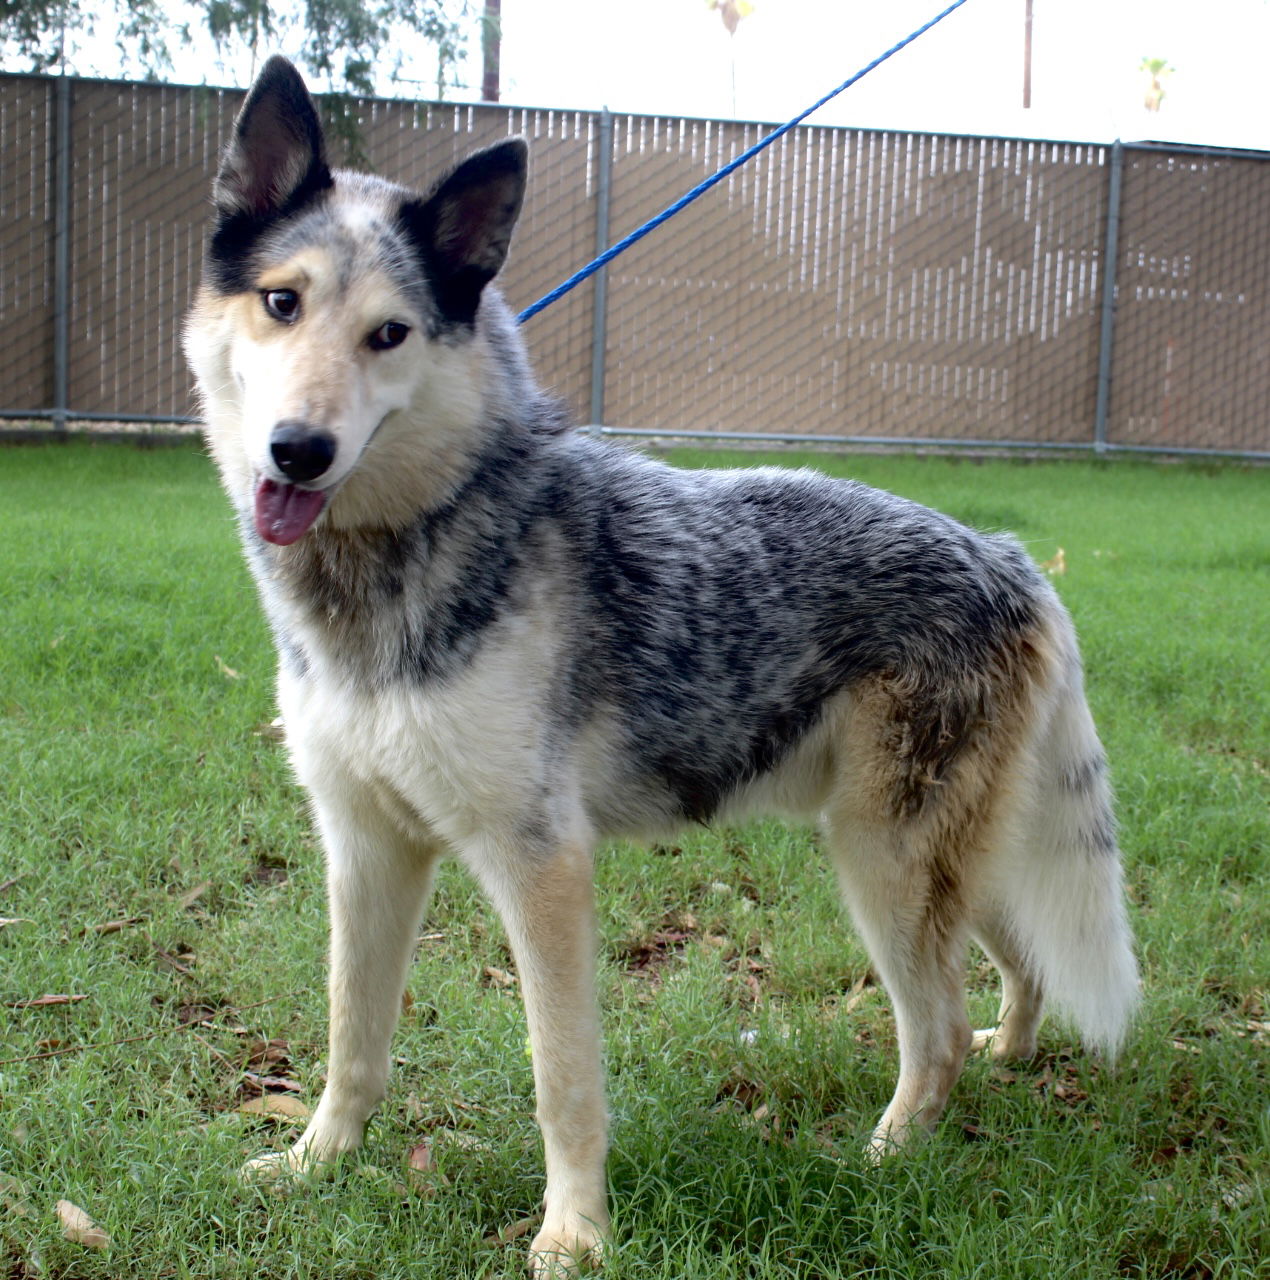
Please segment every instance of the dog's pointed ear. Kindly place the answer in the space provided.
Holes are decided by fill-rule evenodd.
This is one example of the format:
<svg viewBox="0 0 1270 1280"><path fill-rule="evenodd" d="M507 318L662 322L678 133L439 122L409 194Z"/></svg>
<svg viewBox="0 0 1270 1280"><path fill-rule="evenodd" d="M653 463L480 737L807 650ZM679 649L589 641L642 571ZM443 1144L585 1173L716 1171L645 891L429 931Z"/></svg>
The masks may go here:
<svg viewBox="0 0 1270 1280"><path fill-rule="evenodd" d="M521 209L526 183L528 147L522 138L513 138L473 154L443 179L425 201L408 201L401 212L409 233L419 246L433 284L439 306L445 318L470 323L475 315L482 290L501 268L507 256L513 229Z"/></svg>
<svg viewBox="0 0 1270 1280"><path fill-rule="evenodd" d="M246 215L254 219L266 219L332 184L321 126L312 98L296 68L285 58L275 55L267 61L249 92L235 122L234 131L213 187L214 202L222 216Z"/></svg>

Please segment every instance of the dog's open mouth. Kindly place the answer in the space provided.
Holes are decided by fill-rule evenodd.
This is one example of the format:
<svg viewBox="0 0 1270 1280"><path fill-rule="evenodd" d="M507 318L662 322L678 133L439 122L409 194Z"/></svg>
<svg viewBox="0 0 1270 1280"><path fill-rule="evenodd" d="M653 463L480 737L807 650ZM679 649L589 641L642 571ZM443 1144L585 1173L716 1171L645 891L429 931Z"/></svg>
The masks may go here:
<svg viewBox="0 0 1270 1280"><path fill-rule="evenodd" d="M262 476L256 487L254 497L254 516L256 531L268 542L281 546L291 545L306 533L322 512L328 496L324 491L302 489L294 485Z"/></svg>

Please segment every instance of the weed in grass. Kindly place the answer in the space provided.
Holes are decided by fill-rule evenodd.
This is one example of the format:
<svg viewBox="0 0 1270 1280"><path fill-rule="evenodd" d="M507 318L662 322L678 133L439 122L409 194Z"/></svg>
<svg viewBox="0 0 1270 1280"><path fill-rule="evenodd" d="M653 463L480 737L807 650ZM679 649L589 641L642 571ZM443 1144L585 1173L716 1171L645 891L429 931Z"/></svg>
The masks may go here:
<svg viewBox="0 0 1270 1280"><path fill-rule="evenodd" d="M599 860L602 978L613 1114L614 1280L1043 1277L1047 1280L1251 1278L1265 1273L1270 1079L1267 1052L1267 853L1270 848L1270 471L1226 467L818 456L779 459L819 466L925 500L981 527L1015 529L1040 563L1065 553L1057 583L1083 634L1092 702L1113 763L1147 996L1135 1035L1114 1072L1074 1051L1061 1025L1047 1024L1038 1062L1002 1070L983 1060L969 1065L937 1134L913 1154L867 1169L857 1149L893 1084L895 1043L886 1000L844 921L811 833L770 825L689 833L672 846L607 848ZM0 455L0 608L0 917L29 920L0 930L0 1104L0 1275L100 1278L519 1277L525 1240L498 1243L535 1212L542 1185L523 1018L502 930L458 868L445 868L422 934L390 1092L363 1150L332 1179L279 1198L237 1185L231 1173L247 1154L288 1141L289 1121L240 1114L243 1103L264 1093L315 1100L324 1067L324 908L320 854L274 738L269 641L209 464L194 448L142 452L79 442ZM112 1239L106 1251L64 1240L54 1203L79 1204ZM971 1016L986 1022L997 996L970 960ZM675 462L750 465L770 458L681 453ZM83 996L71 1003L15 1005L43 995Z"/></svg>

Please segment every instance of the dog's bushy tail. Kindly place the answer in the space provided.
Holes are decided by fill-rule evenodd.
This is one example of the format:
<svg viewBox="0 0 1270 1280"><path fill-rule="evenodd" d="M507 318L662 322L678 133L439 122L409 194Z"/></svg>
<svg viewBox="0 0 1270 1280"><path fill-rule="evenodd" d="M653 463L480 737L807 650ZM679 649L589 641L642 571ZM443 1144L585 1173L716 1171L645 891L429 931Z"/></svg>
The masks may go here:
<svg viewBox="0 0 1270 1280"><path fill-rule="evenodd" d="M1074 636L1064 615L1059 622L1053 696L1034 751L1018 836L997 887L1010 926L1041 986L1047 1004L1073 1022L1085 1044L1113 1058L1123 1043L1139 994L1138 974L1125 907L1124 885L1106 760L1087 704Z"/></svg>

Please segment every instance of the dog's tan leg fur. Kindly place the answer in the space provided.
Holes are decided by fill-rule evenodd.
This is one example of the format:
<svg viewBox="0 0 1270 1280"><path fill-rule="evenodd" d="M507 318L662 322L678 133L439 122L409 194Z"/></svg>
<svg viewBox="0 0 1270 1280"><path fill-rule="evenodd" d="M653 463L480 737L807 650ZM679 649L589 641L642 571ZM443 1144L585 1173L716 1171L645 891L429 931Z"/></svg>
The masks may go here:
<svg viewBox="0 0 1270 1280"><path fill-rule="evenodd" d="M972 1040L972 1051L990 1050L992 1057L1001 1060L1025 1060L1033 1057L1037 1050L1037 1035L1043 1012L1043 999L1040 985L1030 973L1017 945L995 911L986 909L976 916L973 936L1002 976L1002 996L996 1026L976 1031Z"/></svg>
<svg viewBox="0 0 1270 1280"><path fill-rule="evenodd" d="M244 1177L264 1181L317 1170L361 1143L366 1121L384 1096L390 1064L390 1040L400 1014L402 996L418 927L440 850L408 840L395 825L367 803L353 802L345 813L319 802L318 814L328 858L327 878L330 913L329 1047L327 1084L309 1126L289 1151L258 1156L243 1168Z"/></svg>
<svg viewBox="0 0 1270 1280"><path fill-rule="evenodd" d="M939 928L931 924L934 910L947 911L949 902L935 903L937 892L921 849L907 847L902 831L849 820L841 813L830 822L831 845L846 900L877 971L891 998L899 1042L900 1072L894 1095L872 1135L868 1150L875 1157L899 1147L935 1123L962 1068L972 1038L963 993L964 933L961 927Z"/></svg>
<svg viewBox="0 0 1270 1280"><path fill-rule="evenodd" d="M529 1249L536 1278L571 1275L597 1259L608 1227L605 1169L607 1126L595 985L595 926L592 853L586 848L565 846L545 858L534 854L532 863L494 863L477 869L503 920L518 967L528 1024L536 1091L537 1115L544 1142L546 1174L544 1225Z"/></svg>
<svg viewBox="0 0 1270 1280"><path fill-rule="evenodd" d="M847 903L893 1004L900 1054L898 1087L868 1143L874 1159L905 1144L937 1121L974 1041L966 1010L964 988L965 953L983 885L997 848L1009 837L1033 676L1044 665L1040 650L1023 641L978 686L967 690L956 721L957 733L925 732L932 722L904 687L884 678L859 689L844 726L838 784L826 814L826 826ZM1006 978L1006 1025L1011 1048L1034 1037L1040 999L987 916L984 925ZM959 742L956 752L940 755L945 741Z"/></svg>

